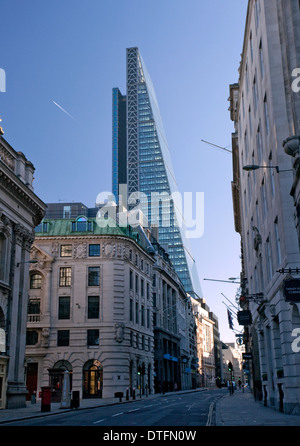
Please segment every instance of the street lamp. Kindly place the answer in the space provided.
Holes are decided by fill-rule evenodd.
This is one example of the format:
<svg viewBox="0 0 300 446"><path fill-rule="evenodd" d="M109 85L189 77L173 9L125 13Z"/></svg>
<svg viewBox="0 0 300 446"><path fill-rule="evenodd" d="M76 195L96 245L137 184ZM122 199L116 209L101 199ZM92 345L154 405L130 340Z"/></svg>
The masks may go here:
<svg viewBox="0 0 300 446"><path fill-rule="evenodd" d="M240 284L240 281L236 282L238 281L234 281L238 278L229 278L228 280L224 280L212 279L204 278L203 280L215 281L222 282L232 283L236 283Z"/></svg>
<svg viewBox="0 0 300 446"><path fill-rule="evenodd" d="M20 264L28 263L33 264L35 264L39 262L36 260L28 260L30 261L18 262L16 265L18 268Z"/></svg>
<svg viewBox="0 0 300 446"><path fill-rule="evenodd" d="M275 168L277 173L282 172L291 171L294 169L279 170L279 166L262 166L256 165L252 164L254 165L249 165L243 166L243 170L247 171L251 171L256 170L262 168Z"/></svg>

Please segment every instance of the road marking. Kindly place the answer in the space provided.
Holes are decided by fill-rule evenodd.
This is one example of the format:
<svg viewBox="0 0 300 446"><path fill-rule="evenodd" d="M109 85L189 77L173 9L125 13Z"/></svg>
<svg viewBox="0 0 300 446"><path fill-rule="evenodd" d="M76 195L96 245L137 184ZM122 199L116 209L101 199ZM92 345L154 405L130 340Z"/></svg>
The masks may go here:
<svg viewBox="0 0 300 446"><path fill-rule="evenodd" d="M210 426L212 421L212 415L214 406L214 402L212 402L209 407L209 412L207 421L206 426Z"/></svg>
<svg viewBox="0 0 300 446"><path fill-rule="evenodd" d="M114 417L124 414L123 413L125 412L120 412L122 413L118 413L114 415L111 416Z"/></svg>
<svg viewBox="0 0 300 446"><path fill-rule="evenodd" d="M139 409L135 409L128 411L129 413L132 412L139 411L141 409L137 408Z"/></svg>
<svg viewBox="0 0 300 446"><path fill-rule="evenodd" d="M190 410L196 403L197 402L193 403L193 404L189 406L185 406L188 407L188 411L190 411Z"/></svg>
<svg viewBox="0 0 300 446"><path fill-rule="evenodd" d="M100 420L99 420L95 422L92 423L95 424L96 424L101 422L105 420L106 419L102 419Z"/></svg>

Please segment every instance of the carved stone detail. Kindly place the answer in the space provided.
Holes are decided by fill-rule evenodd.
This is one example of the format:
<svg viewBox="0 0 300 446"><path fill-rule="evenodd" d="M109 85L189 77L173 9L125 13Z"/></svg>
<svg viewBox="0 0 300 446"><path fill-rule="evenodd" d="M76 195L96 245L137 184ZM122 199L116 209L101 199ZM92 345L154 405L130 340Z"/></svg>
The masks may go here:
<svg viewBox="0 0 300 446"><path fill-rule="evenodd" d="M74 244L74 258L77 259L82 259L87 257L87 243L85 242L80 243L80 242Z"/></svg>
<svg viewBox="0 0 300 446"><path fill-rule="evenodd" d="M115 338L116 342L121 343L124 339L124 332L125 324L121 322L117 322L116 324L115 322Z"/></svg>

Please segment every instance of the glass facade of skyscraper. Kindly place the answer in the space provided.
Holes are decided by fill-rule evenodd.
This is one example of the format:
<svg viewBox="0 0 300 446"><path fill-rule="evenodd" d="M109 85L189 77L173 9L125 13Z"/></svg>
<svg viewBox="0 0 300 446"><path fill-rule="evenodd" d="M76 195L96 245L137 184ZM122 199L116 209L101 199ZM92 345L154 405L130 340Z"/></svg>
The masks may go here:
<svg viewBox="0 0 300 446"><path fill-rule="evenodd" d="M183 284L186 291L193 291L198 297L202 297L196 266L186 239L184 228L177 225L182 220L172 199L172 194L178 192L169 151L156 96L151 79L138 48L127 48L127 94L126 98L127 136L126 146L127 156L127 184L129 197L132 193L138 192L142 193L140 197L141 208L148 219L150 224L159 226L159 242L167 251L177 273ZM113 140L113 151L125 151L120 145L117 150ZM113 182L113 193L117 192ZM153 199L155 194L158 199ZM167 199L163 199L164 193ZM142 197L147 197L145 201Z"/></svg>

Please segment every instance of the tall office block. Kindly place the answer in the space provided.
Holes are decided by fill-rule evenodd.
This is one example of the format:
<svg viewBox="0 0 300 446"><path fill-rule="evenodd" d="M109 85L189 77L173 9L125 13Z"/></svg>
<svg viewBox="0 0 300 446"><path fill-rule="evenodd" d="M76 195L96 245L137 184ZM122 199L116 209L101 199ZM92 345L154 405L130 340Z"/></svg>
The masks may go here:
<svg viewBox="0 0 300 446"><path fill-rule="evenodd" d="M150 225L159 226L159 243L167 248L169 256L186 291L196 293L194 297L202 297L196 266L185 234L185 229L181 223L182 218L172 199L168 201L159 200L164 194L168 197L177 192L177 188L170 155L156 96L150 76L138 48L127 48L127 81L126 114L123 107L125 98L117 88L113 89L113 164L113 187L113 192L118 200L118 186L122 183L120 173L124 166L125 155L127 160L126 167L127 175L126 180L128 197L140 192L139 200L143 211L147 217ZM126 121L126 145L123 135ZM153 194L157 194L154 203Z"/></svg>
<svg viewBox="0 0 300 446"><path fill-rule="evenodd" d="M126 136L126 96L122 96L118 88L114 88L113 91L112 122L112 138L113 142L112 159L112 192L117 199L119 184L126 184L127 180L127 171L126 167L127 163Z"/></svg>

